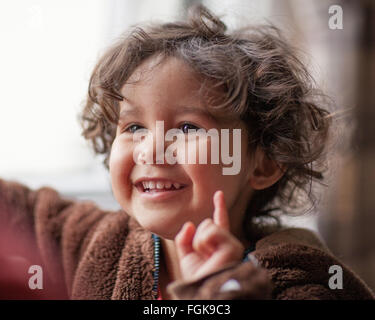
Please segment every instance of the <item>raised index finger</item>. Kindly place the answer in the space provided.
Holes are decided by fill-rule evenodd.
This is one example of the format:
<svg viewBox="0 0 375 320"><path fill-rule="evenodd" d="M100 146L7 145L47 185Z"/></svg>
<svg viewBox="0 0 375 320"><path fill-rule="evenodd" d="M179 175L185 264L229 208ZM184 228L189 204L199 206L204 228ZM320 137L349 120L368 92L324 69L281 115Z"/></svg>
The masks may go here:
<svg viewBox="0 0 375 320"><path fill-rule="evenodd" d="M230 230L229 219L227 209L225 203L223 191L219 190L220 191L216 191L213 197L214 204L215 208L213 216L213 220L215 224L229 231Z"/></svg>

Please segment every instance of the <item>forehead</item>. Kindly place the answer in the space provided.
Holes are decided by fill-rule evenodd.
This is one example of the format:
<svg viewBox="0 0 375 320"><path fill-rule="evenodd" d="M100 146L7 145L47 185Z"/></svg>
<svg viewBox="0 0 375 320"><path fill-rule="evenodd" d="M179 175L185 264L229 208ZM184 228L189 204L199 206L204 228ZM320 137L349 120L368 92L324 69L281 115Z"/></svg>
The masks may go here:
<svg viewBox="0 0 375 320"><path fill-rule="evenodd" d="M177 98L182 99L193 98L198 99L202 97L201 90L202 82L197 74L187 65L180 59L173 57L164 58L157 56L148 59L138 66L121 89L121 93L128 98L136 97L140 95L144 98L151 96L155 99L172 99Z"/></svg>
<svg viewBox="0 0 375 320"><path fill-rule="evenodd" d="M128 113L139 114L146 114L151 107L155 111L160 113L166 110L172 112L178 113L189 112L199 112L229 127L239 120L231 114L219 108L211 108L222 103L225 95L223 88L213 88L214 82L198 74L186 63L181 59L174 57L169 57L165 58L157 56L146 60L139 66L135 70L123 86L120 92L125 99L120 104L120 119L125 117Z"/></svg>

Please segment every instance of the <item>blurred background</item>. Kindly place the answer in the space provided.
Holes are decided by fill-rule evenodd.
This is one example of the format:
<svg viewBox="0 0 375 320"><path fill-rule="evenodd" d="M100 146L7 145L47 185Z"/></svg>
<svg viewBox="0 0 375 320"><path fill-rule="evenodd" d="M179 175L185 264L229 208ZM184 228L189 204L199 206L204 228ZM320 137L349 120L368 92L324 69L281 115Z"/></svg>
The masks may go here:
<svg viewBox="0 0 375 320"><path fill-rule="evenodd" d="M0 2L0 97L0 177L7 179L17 180L33 188L49 184L67 196L82 199L92 199L104 208L113 209L119 208L112 196L109 177L100 157L95 157L81 136L77 117L86 94L90 73L101 53L129 26L142 21L169 21L183 17L191 4L200 2L221 16L230 29L252 24L271 22L282 29L291 42L300 49L319 87L334 100L336 115L335 141L330 151L330 171L326 181L328 187L320 190L319 202L313 211L301 217L285 219L286 224L306 227L319 233L333 253L355 270L375 290L375 196L375 127L373 123L375 113L375 1L285 0L162 0L158 1L146 0L5 0Z"/></svg>

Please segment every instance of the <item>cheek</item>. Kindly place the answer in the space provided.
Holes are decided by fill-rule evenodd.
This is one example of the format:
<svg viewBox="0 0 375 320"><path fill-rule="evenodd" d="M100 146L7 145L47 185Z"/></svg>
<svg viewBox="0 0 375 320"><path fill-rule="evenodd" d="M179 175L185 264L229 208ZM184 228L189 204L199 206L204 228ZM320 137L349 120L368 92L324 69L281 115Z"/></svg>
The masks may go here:
<svg viewBox="0 0 375 320"><path fill-rule="evenodd" d="M220 182L222 175L221 176L222 166L220 162L219 150L212 145L210 139L204 138L206 139L199 139L194 143L187 143L187 154L195 155L195 164L188 164L186 170L190 172L188 173L196 185L201 186L206 188L207 192L216 187L218 182ZM189 160L194 159L193 155ZM215 150L211 150L213 146ZM212 154L214 155L212 159Z"/></svg>
<svg viewBox="0 0 375 320"><path fill-rule="evenodd" d="M241 170L236 174L230 175L223 175L223 168L233 166L233 163L226 165L222 164L220 144L216 143L217 144L208 142L202 139L196 146L196 162L199 163L199 145L203 148L207 145L207 164L203 164L187 165L185 170L189 172L189 175L193 182L197 201L205 201L211 203L213 195L217 190L223 190L227 205L230 206L240 193L247 189L247 179L250 161L246 155L247 150L246 145L246 140L240 141L241 146L240 153L235 155L240 158L238 160ZM233 147L231 143L229 149L232 156L233 154ZM216 154L215 159L211 159L211 151ZM217 160L218 160L219 164L215 164ZM232 138L228 141L232 142Z"/></svg>
<svg viewBox="0 0 375 320"><path fill-rule="evenodd" d="M192 205L194 208L198 208L202 215L204 212L210 216L212 213L214 208L213 203L213 197L214 193L218 190L223 190L225 183L221 174L221 165L203 164L196 164L194 165L186 165L185 170L189 176L192 182L193 192Z"/></svg>
<svg viewBox="0 0 375 320"><path fill-rule="evenodd" d="M129 178L131 170L134 164L133 161L132 150L131 146L126 145L119 142L120 141L115 140L112 146L109 164L110 175L111 177L112 188L116 198L118 193L124 195L124 190L128 187L130 182Z"/></svg>
<svg viewBox="0 0 375 320"><path fill-rule="evenodd" d="M220 188L225 180L225 178L222 174L223 165L221 163L220 155L219 140L216 140L216 142L212 143L211 138L198 138L193 144L190 140L186 145L186 152L191 158L186 160L195 160L195 164L187 164L185 169L188 173L194 184L195 188L199 188L199 192L203 192L205 196L213 194L219 188Z"/></svg>

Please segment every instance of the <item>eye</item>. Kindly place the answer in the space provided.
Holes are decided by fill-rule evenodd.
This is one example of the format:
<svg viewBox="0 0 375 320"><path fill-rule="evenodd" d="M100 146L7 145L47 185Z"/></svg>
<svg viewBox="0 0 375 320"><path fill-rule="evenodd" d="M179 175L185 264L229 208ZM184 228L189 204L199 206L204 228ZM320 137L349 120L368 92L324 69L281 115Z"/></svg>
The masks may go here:
<svg viewBox="0 0 375 320"><path fill-rule="evenodd" d="M143 128L142 126L135 124L133 124L129 126L124 130L131 133L133 133L142 128Z"/></svg>
<svg viewBox="0 0 375 320"><path fill-rule="evenodd" d="M192 124L188 123L186 123L182 124L179 128L185 133L188 133L188 130L196 130L200 129L196 126Z"/></svg>

